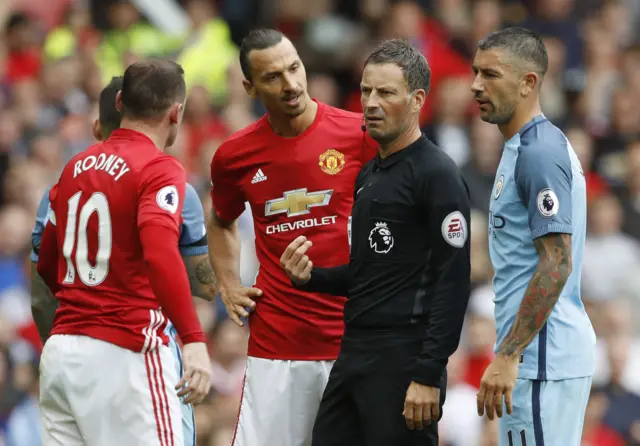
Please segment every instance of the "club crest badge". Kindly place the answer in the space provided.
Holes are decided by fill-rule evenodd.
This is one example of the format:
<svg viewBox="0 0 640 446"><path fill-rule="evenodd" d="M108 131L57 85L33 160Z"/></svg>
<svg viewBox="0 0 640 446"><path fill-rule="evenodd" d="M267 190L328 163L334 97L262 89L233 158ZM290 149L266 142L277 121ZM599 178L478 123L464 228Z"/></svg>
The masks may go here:
<svg viewBox="0 0 640 446"><path fill-rule="evenodd" d="M330 175L335 175L339 173L343 169L346 162L344 154L335 149L329 149L322 153L319 157L319 165L322 171Z"/></svg>
<svg viewBox="0 0 640 446"><path fill-rule="evenodd" d="M494 195L494 199L497 200L501 194L504 184L504 175L501 175L498 180L496 184Z"/></svg>

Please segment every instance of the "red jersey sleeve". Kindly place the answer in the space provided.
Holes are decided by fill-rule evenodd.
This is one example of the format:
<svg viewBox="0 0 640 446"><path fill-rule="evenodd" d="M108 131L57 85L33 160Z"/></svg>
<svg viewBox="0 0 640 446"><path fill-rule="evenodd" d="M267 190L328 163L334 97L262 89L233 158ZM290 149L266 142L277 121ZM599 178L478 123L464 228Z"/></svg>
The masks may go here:
<svg viewBox="0 0 640 446"><path fill-rule="evenodd" d="M223 155L219 149L214 156L211 163L211 181L212 185L211 196L213 208L220 219L224 221L232 221L238 218L245 210L245 198L240 185L234 180L232 172L227 164Z"/></svg>
<svg viewBox="0 0 640 446"><path fill-rule="evenodd" d="M204 342L204 337L192 301L187 274L182 263L178 248L179 230L186 186L186 175L184 169L175 159L168 157L159 157L144 168L139 186L138 225L142 247L147 264L150 284L163 310L175 326L178 334L185 344L192 342Z"/></svg>
<svg viewBox="0 0 640 446"><path fill-rule="evenodd" d="M167 227L179 234L181 219L186 187L186 174L183 167L173 158L167 156L158 158L147 165L142 171L142 177L139 184L138 225L139 230L148 225L159 225Z"/></svg>

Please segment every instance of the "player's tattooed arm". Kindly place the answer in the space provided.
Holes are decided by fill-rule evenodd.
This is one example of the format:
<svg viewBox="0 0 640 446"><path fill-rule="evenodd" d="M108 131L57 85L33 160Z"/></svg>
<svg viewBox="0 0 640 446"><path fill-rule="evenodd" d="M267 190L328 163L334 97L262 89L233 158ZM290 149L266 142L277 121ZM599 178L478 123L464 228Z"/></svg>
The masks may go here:
<svg viewBox="0 0 640 446"><path fill-rule="evenodd" d="M188 274L192 295L202 298L211 302L218 293L218 282L212 268L207 254L203 255L189 256L184 256L183 260Z"/></svg>
<svg viewBox="0 0 640 446"><path fill-rule="evenodd" d="M58 306L58 302L36 270L36 263L32 262L31 269L31 305L32 315L42 342L44 343L48 337L52 329L55 312Z"/></svg>
<svg viewBox="0 0 640 446"><path fill-rule="evenodd" d="M572 269L571 242L571 235L554 233L537 238L534 242L539 255L539 262L523 298L512 327L499 348L499 353L507 356L520 355L542 329L558 300Z"/></svg>

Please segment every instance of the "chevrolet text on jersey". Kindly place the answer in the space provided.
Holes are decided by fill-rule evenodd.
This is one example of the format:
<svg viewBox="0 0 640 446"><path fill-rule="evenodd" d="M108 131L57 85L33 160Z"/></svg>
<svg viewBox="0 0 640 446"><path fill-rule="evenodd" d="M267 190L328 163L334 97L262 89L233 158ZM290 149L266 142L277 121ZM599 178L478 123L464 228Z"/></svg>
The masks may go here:
<svg viewBox="0 0 640 446"><path fill-rule="evenodd" d="M286 232L307 228L322 226L331 225L336 223L337 216L328 216L317 218L311 218L292 222L288 222L267 226L266 233L270 234Z"/></svg>

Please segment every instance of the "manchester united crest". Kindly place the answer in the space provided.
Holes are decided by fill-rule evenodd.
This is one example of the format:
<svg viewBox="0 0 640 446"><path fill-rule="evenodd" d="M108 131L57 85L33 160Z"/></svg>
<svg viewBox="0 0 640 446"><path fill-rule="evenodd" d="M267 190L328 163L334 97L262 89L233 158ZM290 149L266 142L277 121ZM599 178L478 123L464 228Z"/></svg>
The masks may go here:
<svg viewBox="0 0 640 446"><path fill-rule="evenodd" d="M335 149L329 149L320 155L319 160L319 165L322 171L330 175L334 175L340 172L343 168L345 164L345 158L343 154Z"/></svg>

